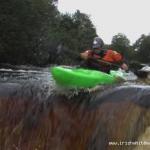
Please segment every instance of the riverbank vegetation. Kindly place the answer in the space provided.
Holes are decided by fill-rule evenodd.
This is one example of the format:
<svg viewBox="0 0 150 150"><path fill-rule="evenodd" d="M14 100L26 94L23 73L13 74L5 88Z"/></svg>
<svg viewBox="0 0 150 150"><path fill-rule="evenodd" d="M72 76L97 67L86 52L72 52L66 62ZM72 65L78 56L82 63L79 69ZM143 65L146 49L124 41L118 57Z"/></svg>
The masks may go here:
<svg viewBox="0 0 150 150"><path fill-rule="evenodd" d="M96 29L90 18L90 16L77 10L74 14L63 14L59 12L57 8L58 0L12 0L1 0L0 5L0 63L9 63L15 65L31 65L44 66L50 64L64 64L68 65L72 64L79 64L80 59L78 54L82 51L86 49L90 49L92 44L93 39L97 34ZM150 63L150 35L141 35L137 41L131 45L129 39L123 33L119 33L112 38L112 43L109 45L104 45L108 48L112 48L124 54L128 61L135 60L144 63Z"/></svg>

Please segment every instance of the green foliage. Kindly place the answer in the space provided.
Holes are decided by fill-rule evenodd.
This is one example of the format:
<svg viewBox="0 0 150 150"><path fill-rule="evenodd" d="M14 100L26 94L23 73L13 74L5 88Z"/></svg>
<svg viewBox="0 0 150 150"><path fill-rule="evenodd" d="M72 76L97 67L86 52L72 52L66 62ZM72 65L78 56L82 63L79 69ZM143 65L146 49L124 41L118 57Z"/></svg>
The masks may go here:
<svg viewBox="0 0 150 150"><path fill-rule="evenodd" d="M93 40L93 39L96 35L96 30L94 26L91 21L89 16L83 13L81 13L78 9L75 14L74 14L72 18L73 18L74 23L77 29L77 32L74 32L77 34L74 34L75 36L78 40L78 45L77 50L81 52L84 49L92 48L91 47Z"/></svg>
<svg viewBox="0 0 150 150"><path fill-rule="evenodd" d="M41 65L49 63L55 63L59 62L63 63L65 61L66 63L69 57L71 62L74 57L70 57L75 53L79 52L86 48L90 48L93 38L96 34L95 28L90 20L89 16L78 11L74 14L70 15L71 14L60 14L58 11L56 6L57 0L10 0L4 1L6 0L0 0L0 34L1 32L0 41L0 62L5 62L13 64L30 64ZM66 50L70 52L70 54L60 53L61 49Z"/></svg>
<svg viewBox="0 0 150 150"><path fill-rule="evenodd" d="M48 46L48 29L53 21L53 19L55 16L56 12L56 8L54 5L54 1L52 0L10 0L4 1L6 0L1 0L0 3L0 34L1 32L0 41L0 62L8 62L14 64L40 64L45 63L48 59L48 50L47 52Z"/></svg>
<svg viewBox="0 0 150 150"><path fill-rule="evenodd" d="M96 36L96 32L95 28L92 23L88 15L85 14L80 12L81 11L78 11L74 14L60 14L58 21L54 29L55 33L56 34L52 34L57 38L55 40L59 41L61 43L66 47L74 51L78 51L77 52L81 51L86 48L90 48L94 37Z"/></svg>
<svg viewBox="0 0 150 150"><path fill-rule="evenodd" d="M50 29L49 36L52 42L52 44L56 45L62 49L58 50L62 52L61 53L57 54L58 48L55 48L51 49L51 60L55 60L53 59L57 57L57 62L66 63L64 64L70 63L76 60L80 52L91 47L93 40L93 39L96 35L96 31L94 26L91 21L88 15L85 14L80 12L81 11L77 11L73 14L59 14L57 17L57 21L53 27L54 28ZM61 62L60 60L61 58Z"/></svg>
<svg viewBox="0 0 150 150"><path fill-rule="evenodd" d="M0 63L23 64L27 64L42 65L50 63L67 64L77 63L77 57L79 53L86 49L90 49L92 45L93 39L97 35L96 30L88 15L83 13L78 10L73 14L61 14L57 9L56 3L57 4L58 0L0 0L0 34L1 32L0 41ZM130 42L127 37L123 34L119 33L113 37L111 45L104 45L122 53L123 53L125 57L131 60L135 60L144 62L149 64L150 56L150 35L147 36L143 35L137 40L133 46L130 46Z"/></svg>
<svg viewBox="0 0 150 150"><path fill-rule="evenodd" d="M150 63L150 35L146 36L147 35L141 35L141 37L137 40L133 46L136 51L136 56L137 60L142 62L145 63Z"/></svg>
<svg viewBox="0 0 150 150"><path fill-rule="evenodd" d="M130 50L130 42L127 37L123 34L121 33L116 34L118 35L113 36L112 43L111 44L111 48L121 53L126 57L127 57L130 55L128 54Z"/></svg>

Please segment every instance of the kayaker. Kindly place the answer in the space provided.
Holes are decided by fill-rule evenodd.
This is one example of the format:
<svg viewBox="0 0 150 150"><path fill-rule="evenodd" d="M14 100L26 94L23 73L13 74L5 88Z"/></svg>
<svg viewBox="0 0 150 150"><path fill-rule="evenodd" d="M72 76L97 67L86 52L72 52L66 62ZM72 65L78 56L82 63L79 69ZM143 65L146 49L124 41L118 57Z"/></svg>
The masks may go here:
<svg viewBox="0 0 150 150"><path fill-rule="evenodd" d="M92 50L87 50L84 52L80 54L81 58L84 60L82 64L80 65L83 67L89 67L87 68L98 70L109 73L109 71L113 69L114 70L118 70L116 69L121 68L126 71L127 69L128 71L128 67L124 60L124 58L121 54L114 50L108 49L104 49L104 44L103 40L99 37L95 37L93 43Z"/></svg>

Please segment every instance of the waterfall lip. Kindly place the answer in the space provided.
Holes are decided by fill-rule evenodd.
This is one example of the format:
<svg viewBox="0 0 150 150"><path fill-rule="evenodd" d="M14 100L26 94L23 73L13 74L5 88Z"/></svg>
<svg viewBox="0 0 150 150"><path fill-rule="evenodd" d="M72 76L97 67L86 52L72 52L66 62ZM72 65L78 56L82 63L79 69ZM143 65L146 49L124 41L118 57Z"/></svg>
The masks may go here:
<svg viewBox="0 0 150 150"><path fill-rule="evenodd" d="M149 98L150 96L150 86L138 85L129 85L127 86L123 85L118 87L112 88L107 90L102 93L98 93L92 98L91 96L91 102L89 106L90 108L94 108L101 104L110 102L110 103L127 102L133 103L137 105L144 106L142 107L149 108L150 106Z"/></svg>
<svg viewBox="0 0 150 150"><path fill-rule="evenodd" d="M122 85L118 87L116 87L115 91L116 89L127 88L131 88L144 89L150 89L150 85L140 85L135 84L131 85Z"/></svg>

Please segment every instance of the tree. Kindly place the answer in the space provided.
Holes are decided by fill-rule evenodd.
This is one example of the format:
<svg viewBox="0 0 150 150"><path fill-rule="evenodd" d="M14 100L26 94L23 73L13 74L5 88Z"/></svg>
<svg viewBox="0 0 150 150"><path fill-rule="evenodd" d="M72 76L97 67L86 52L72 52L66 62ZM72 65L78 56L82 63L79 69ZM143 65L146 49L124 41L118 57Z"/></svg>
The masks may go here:
<svg viewBox="0 0 150 150"><path fill-rule="evenodd" d="M0 41L0 62L7 62L13 64L28 64L41 65L49 63L53 63L57 62L58 57L58 53L60 54L61 50L69 51L71 56L75 56L74 53L78 54L83 50L91 47L93 39L96 35L96 31L94 26L91 21L89 16L79 11L73 14L61 14L57 9L56 4L57 0L6 0L0 0L0 34L1 32ZM63 61L67 58L66 60L70 59L72 62L72 57L67 57L69 53L61 55Z"/></svg>
<svg viewBox="0 0 150 150"><path fill-rule="evenodd" d="M144 35L140 35L142 36L137 40L133 46L137 53L137 59L142 62L146 63L150 63L150 35L147 36L143 34Z"/></svg>
<svg viewBox="0 0 150 150"><path fill-rule="evenodd" d="M76 33L76 37L78 40L78 51L82 51L82 50L91 48L93 40L94 37L97 36L95 27L90 19L90 18L87 14L81 13L78 9L73 16L73 20L75 25L78 30L77 35Z"/></svg>
<svg viewBox="0 0 150 150"><path fill-rule="evenodd" d="M129 57L130 49L130 43L129 39L126 37L127 36L121 33L116 34L118 35L113 36L111 44L111 48L123 54L125 57Z"/></svg>
<svg viewBox="0 0 150 150"><path fill-rule="evenodd" d="M0 3L0 34L1 32L0 41L0 62L8 62L14 64L40 64L45 63L48 59L48 50L47 52L49 39L48 38L48 30L52 23L55 17L57 10L54 2L57 2L54 0L10 0L4 1L6 0L1 0Z"/></svg>
<svg viewBox="0 0 150 150"><path fill-rule="evenodd" d="M75 60L81 51L82 51L91 47L93 40L93 39L96 35L96 31L94 26L91 21L88 15L85 14L80 12L81 11L78 11L73 14L67 14L69 13L63 14L59 14L57 17L57 21L54 27L49 33L51 38L53 42L53 44L57 45L57 47L62 47L60 51L62 50L61 56L62 60L61 62L63 63L65 59L66 61L70 63L70 62ZM50 53L51 53L52 60L54 56L56 59L56 54L58 57L57 49L55 48L52 49ZM66 55L63 54L66 53Z"/></svg>
<svg viewBox="0 0 150 150"><path fill-rule="evenodd" d="M90 19L89 16L83 13L82 13L78 10L74 13L76 14L62 14L60 17L59 25L57 27L57 34L59 31L59 38L61 43L62 41L63 45L64 45L70 49L71 49L74 51L79 52L83 50L83 49L90 48L94 37L96 36L96 32L95 28Z"/></svg>

